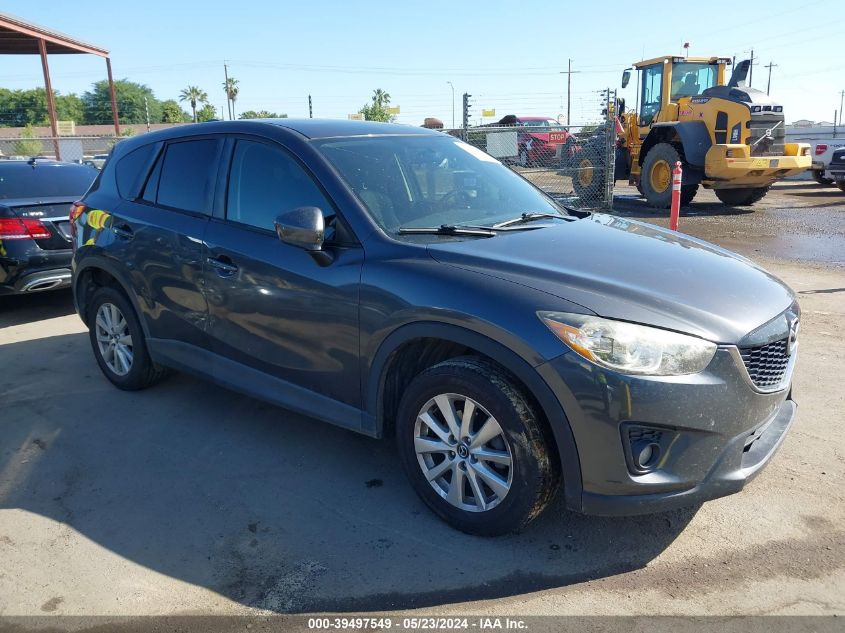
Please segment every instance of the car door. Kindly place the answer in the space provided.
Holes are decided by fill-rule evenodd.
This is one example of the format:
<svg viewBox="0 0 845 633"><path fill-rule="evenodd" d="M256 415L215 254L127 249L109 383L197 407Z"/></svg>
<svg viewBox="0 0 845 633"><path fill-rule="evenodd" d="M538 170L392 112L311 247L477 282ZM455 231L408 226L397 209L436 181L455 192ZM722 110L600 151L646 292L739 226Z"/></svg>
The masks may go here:
<svg viewBox="0 0 845 633"><path fill-rule="evenodd" d="M149 329L150 345L154 348L169 347L158 351L172 355L173 347L193 346L207 349L206 320L208 311L202 283L204 256L202 242L212 210L213 197L224 137L181 138L164 144L156 144L157 157L149 161L136 195L129 195L113 215L111 225L115 238L115 247L112 251L121 269L127 270L135 293ZM143 147L123 157L116 167L116 179L122 195L133 187L139 162L144 160Z"/></svg>
<svg viewBox="0 0 845 633"><path fill-rule="evenodd" d="M205 284L209 300L208 332L212 349L219 358L218 379L283 403L341 425L358 428L360 421L351 408L360 408L358 305L363 249L351 239L332 201L305 166L281 145L248 138L232 139L228 167L228 184L222 218L211 218L205 238L206 250ZM326 222L326 248L332 251L333 262L321 266L307 251L281 242L275 233L274 220L280 214L304 205L321 208Z"/></svg>

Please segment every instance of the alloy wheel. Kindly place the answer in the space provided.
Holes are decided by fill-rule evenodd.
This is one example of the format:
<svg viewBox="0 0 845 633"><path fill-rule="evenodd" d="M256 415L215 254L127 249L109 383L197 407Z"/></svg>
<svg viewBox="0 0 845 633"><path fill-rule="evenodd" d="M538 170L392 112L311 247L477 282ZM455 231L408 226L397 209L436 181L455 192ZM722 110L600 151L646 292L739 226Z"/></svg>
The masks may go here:
<svg viewBox="0 0 845 633"><path fill-rule="evenodd" d="M420 468L435 492L455 507L465 511L478 512L488 511L497 506L509 492L513 477L513 459L511 450L500 424L480 403L466 396L452 393L445 393L436 396L424 404L417 416L414 429L414 447Z"/></svg>
<svg viewBox="0 0 845 633"><path fill-rule="evenodd" d="M133 344L127 320L118 307L111 303L103 303L96 312L95 331L97 344L101 355L108 368L118 376L124 376L131 370L133 359Z"/></svg>

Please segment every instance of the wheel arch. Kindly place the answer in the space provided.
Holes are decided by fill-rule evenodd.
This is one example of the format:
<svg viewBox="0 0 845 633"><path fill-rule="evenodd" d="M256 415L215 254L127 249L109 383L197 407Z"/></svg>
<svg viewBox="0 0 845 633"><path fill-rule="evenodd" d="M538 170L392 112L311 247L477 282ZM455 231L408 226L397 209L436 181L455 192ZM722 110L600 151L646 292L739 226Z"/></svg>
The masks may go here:
<svg viewBox="0 0 845 633"><path fill-rule="evenodd" d="M645 158L651 148L656 145L663 142L679 144L682 150L685 162L690 165L703 170L706 154L712 145L712 141L706 125L703 121L680 121L654 124L646 137L639 154L638 162L641 167Z"/></svg>
<svg viewBox="0 0 845 633"><path fill-rule="evenodd" d="M509 348L486 336L459 326L435 322L421 322L400 327L386 338L378 348L366 376L364 426L373 436L380 437L392 434L396 411L403 386L422 370L449 358L466 355L477 355L491 360L513 376L533 399L544 417L553 437L560 466L567 506L576 509L580 508L582 487L580 463L573 433L567 416L551 389L531 364ZM392 385L387 379L392 375L395 381Z"/></svg>
<svg viewBox="0 0 845 633"><path fill-rule="evenodd" d="M110 286L120 290L127 298L135 311L145 336L149 338L149 332L141 309L135 294L129 291L130 285L124 280L116 267L106 260L97 259L79 264L74 272L72 288L76 310L83 322L87 325L87 306L90 299L97 287Z"/></svg>

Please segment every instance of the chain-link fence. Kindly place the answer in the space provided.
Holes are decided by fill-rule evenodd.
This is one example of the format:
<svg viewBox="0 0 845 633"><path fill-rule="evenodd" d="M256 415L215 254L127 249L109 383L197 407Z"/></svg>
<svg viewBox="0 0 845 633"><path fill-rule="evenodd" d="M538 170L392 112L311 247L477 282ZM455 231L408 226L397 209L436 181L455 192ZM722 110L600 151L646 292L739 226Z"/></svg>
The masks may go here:
<svg viewBox="0 0 845 633"><path fill-rule="evenodd" d="M34 137L0 138L0 155L9 158L26 158L37 157L54 158L59 157L62 161L83 163L102 159L94 158L109 153L112 147L121 138L113 136L62 136L60 137Z"/></svg>
<svg viewBox="0 0 845 633"><path fill-rule="evenodd" d="M565 126L552 119L536 117L505 116L497 123L454 129L446 129L445 132L460 138L491 155L510 167L537 186L565 204L581 208L608 210L612 207L617 130L615 110L616 94L609 90L598 94L595 100L595 114L592 122Z"/></svg>

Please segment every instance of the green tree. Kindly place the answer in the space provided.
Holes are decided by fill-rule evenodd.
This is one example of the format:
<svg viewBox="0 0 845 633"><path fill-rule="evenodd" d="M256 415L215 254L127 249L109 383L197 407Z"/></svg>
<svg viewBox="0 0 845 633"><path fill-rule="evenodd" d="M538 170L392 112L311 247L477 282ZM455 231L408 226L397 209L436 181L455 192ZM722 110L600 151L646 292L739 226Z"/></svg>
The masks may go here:
<svg viewBox="0 0 845 633"><path fill-rule="evenodd" d="M162 120L162 105L155 97L153 92L148 86L123 79L115 82L115 89L120 123L127 124L146 123L145 102L149 110L149 120L153 122ZM107 124L112 122L112 117L109 87L106 79L93 84L91 89L82 95L82 100L84 104L84 124Z"/></svg>
<svg viewBox="0 0 845 633"><path fill-rule="evenodd" d="M391 97L390 94L381 89L376 89L373 93L371 103L364 105L358 112L364 115L365 120L373 121L390 122L395 118L389 113L388 109Z"/></svg>
<svg viewBox="0 0 845 633"><path fill-rule="evenodd" d="M223 84L223 89L226 94L229 107L230 118L235 118L235 104L239 91L239 86L238 88L239 81L233 77L229 77Z"/></svg>
<svg viewBox="0 0 845 633"><path fill-rule="evenodd" d="M82 123L84 116L84 103L78 95L74 94L62 95L56 94L55 99L56 105L57 119L64 121L72 121L78 124Z"/></svg>
<svg viewBox="0 0 845 633"><path fill-rule="evenodd" d="M27 125L44 125L48 119L46 100L46 91L42 89L14 90L0 89L0 111L2 111L2 125L12 127L23 127Z"/></svg>
<svg viewBox="0 0 845 633"><path fill-rule="evenodd" d="M278 118L287 118L287 114L280 114L273 112L265 110L255 111L253 110L243 111L243 113L237 117L242 120L249 119Z"/></svg>
<svg viewBox="0 0 845 633"><path fill-rule="evenodd" d="M190 119L190 115L183 111L181 107L177 101L171 99L162 102L162 123L182 123L186 122ZM196 114L194 114L194 122L196 119Z"/></svg>
<svg viewBox="0 0 845 633"><path fill-rule="evenodd" d="M189 86L181 91L179 99L182 103L186 101L190 103L193 115L193 121L197 123L197 104L206 104L208 101L208 97L207 93L196 86Z"/></svg>
<svg viewBox="0 0 845 633"><path fill-rule="evenodd" d="M43 148L40 140L35 139L35 132L31 124L27 124L24 129L20 134L20 139L13 144L13 151L15 155L30 156L36 156L41 153Z"/></svg>
<svg viewBox="0 0 845 633"><path fill-rule="evenodd" d="M210 104L205 104L197 113L197 122L204 122L218 119L218 113L215 107Z"/></svg>

